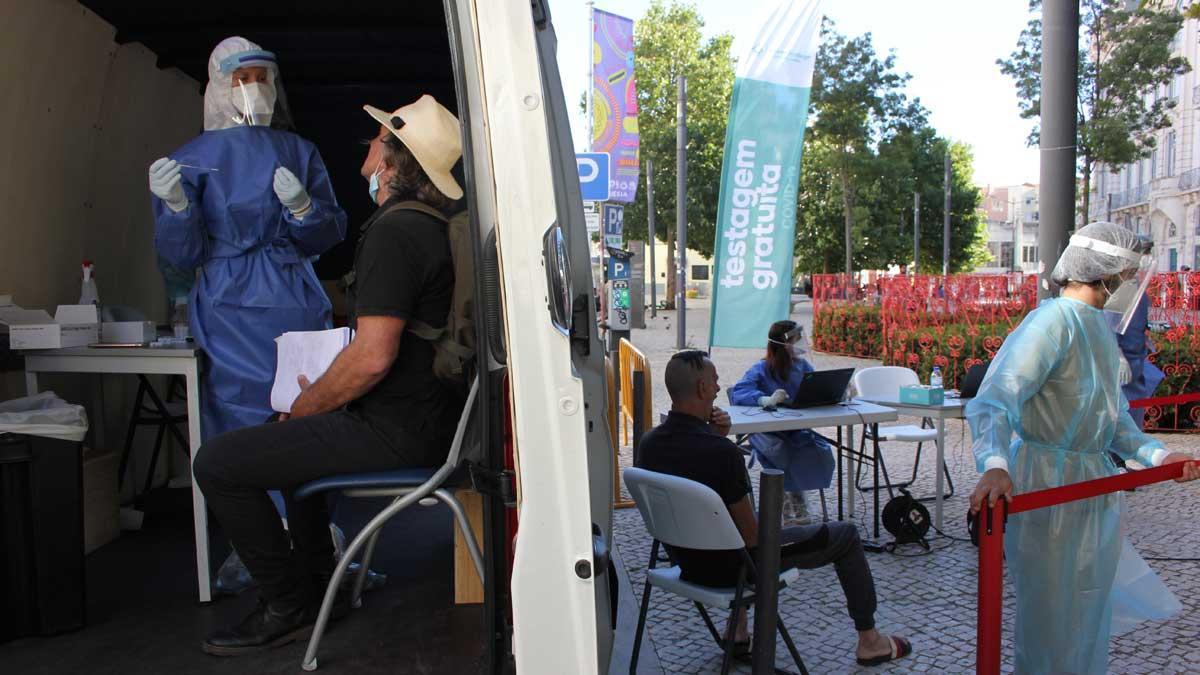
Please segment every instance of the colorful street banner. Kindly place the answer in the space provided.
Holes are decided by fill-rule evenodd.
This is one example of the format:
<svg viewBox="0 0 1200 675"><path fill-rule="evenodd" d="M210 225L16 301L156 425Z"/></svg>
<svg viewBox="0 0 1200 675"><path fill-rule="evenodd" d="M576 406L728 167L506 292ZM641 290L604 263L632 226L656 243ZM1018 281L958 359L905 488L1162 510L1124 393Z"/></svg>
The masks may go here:
<svg viewBox="0 0 1200 675"><path fill-rule="evenodd" d="M770 324L789 317L797 191L812 77L819 41L823 0L783 0L776 5L740 59L734 85L724 153L717 224L710 335L710 346L763 348Z"/></svg>
<svg viewBox="0 0 1200 675"><path fill-rule="evenodd" d="M639 135L637 117L638 109L636 83L634 75L634 21L593 8L592 20L593 36L591 47L593 92L592 99L592 130L591 151L611 154L610 194L609 201L634 202L639 180Z"/></svg>

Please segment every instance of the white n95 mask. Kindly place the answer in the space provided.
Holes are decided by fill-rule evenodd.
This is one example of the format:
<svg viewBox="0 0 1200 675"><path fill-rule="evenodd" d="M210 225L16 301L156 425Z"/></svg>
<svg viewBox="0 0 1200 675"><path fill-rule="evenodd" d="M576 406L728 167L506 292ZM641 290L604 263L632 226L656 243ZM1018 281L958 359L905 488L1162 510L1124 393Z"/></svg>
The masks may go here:
<svg viewBox="0 0 1200 675"><path fill-rule="evenodd" d="M276 100L276 92L272 86L261 83L253 83L249 84L239 83L236 89L231 93L234 107L242 113L243 117L237 121L244 124L268 126L271 120Z"/></svg>

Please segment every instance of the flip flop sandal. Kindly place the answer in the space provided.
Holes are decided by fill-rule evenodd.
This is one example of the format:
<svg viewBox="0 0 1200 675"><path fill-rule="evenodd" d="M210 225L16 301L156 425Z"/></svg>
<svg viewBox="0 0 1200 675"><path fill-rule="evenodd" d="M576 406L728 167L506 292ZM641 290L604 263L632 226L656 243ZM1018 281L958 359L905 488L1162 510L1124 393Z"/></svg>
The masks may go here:
<svg viewBox="0 0 1200 675"><path fill-rule="evenodd" d="M889 636L889 641L891 645L891 652L887 655L881 655L869 658L857 658L858 665L866 667L877 666L909 655L913 652L911 643L906 639L893 636Z"/></svg>

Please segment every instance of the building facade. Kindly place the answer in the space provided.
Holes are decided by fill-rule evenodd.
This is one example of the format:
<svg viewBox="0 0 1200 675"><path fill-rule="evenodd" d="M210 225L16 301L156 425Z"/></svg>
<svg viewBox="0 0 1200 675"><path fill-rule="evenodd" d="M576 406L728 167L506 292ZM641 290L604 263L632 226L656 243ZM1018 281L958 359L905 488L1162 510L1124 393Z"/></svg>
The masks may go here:
<svg viewBox="0 0 1200 675"><path fill-rule="evenodd" d="M1038 259L1037 246L1037 235L1039 218L1038 199L1038 185L1031 183L1025 183L1020 185L997 187L990 186L981 190L980 212L988 226L988 248L991 258L990 263L974 270L979 273L991 274L1013 272L1036 272Z"/></svg>
<svg viewBox="0 0 1200 675"><path fill-rule="evenodd" d="M1200 61L1200 21L1188 19L1171 44L1173 54L1183 56L1194 66L1191 72L1174 78L1169 84L1147 94L1148 98L1167 98L1175 102L1175 107L1167 112L1171 125L1155 133L1155 146L1148 158L1123 166L1096 165L1091 181L1088 221L1110 220L1153 238L1159 259L1159 270L1176 271L1183 267L1196 268L1200 262L1200 73L1195 70Z"/></svg>

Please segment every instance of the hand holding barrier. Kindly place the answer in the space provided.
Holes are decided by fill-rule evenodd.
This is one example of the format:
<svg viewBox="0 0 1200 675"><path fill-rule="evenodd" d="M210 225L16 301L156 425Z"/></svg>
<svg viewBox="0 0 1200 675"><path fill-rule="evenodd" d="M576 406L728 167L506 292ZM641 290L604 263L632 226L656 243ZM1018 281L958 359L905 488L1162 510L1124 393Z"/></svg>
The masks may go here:
<svg viewBox="0 0 1200 675"><path fill-rule="evenodd" d="M1001 659L1000 648L1001 638L1003 571L1003 539L1008 516L1179 478L1183 473L1184 467L1193 461L1172 463L1153 468L1017 495L994 506L985 506L975 515L979 542L979 558L977 652L976 672L981 675L999 675Z"/></svg>

